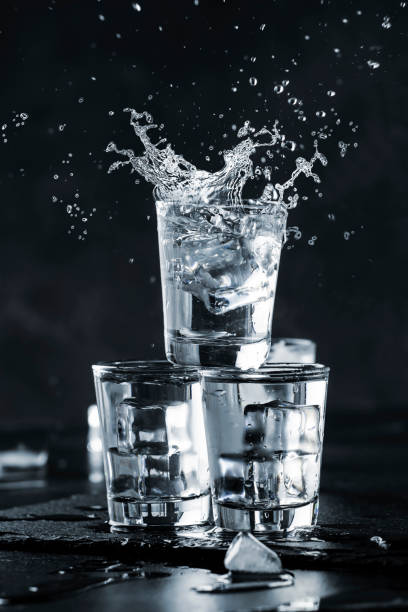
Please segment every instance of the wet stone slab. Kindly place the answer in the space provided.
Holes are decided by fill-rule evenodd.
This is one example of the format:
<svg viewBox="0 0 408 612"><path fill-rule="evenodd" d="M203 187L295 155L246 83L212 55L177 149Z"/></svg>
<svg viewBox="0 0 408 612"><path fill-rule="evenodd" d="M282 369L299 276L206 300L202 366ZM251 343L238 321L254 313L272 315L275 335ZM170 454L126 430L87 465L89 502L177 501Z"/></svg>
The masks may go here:
<svg viewBox="0 0 408 612"><path fill-rule="evenodd" d="M219 533L213 528L143 529L128 533L110 533L104 496L76 495L45 503L8 509L0 511L0 550L7 550L88 555L96 555L123 560L142 560L146 562L166 562L210 569L216 572L222 572L225 553L234 534ZM351 510L346 513L343 499L323 495L319 525L313 529L298 531L285 540L276 540L267 535L258 538L270 546L280 555L284 567L292 569L316 569L359 568L365 571L369 567L386 571L402 571L408 562L408 537L405 519L386 517L381 523L376 512L367 505L364 517Z"/></svg>

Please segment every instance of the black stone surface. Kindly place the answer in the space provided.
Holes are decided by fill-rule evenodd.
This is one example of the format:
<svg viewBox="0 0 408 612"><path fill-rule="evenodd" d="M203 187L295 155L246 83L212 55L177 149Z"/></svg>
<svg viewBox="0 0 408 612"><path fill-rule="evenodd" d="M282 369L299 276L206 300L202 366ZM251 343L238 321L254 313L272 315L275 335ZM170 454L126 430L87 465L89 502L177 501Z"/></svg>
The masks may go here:
<svg viewBox="0 0 408 612"><path fill-rule="evenodd" d="M345 410L342 415L329 415L322 473L321 502L318 527L310 530L299 531L284 541L261 537L281 555L284 567L295 572L295 585L291 587L243 593L213 595L196 593L191 588L217 580L217 574L224 573L223 557L232 536L215 534L213 529L138 530L130 534L110 533L104 490L94 495L84 481L51 483L37 494L28 487L26 493L2 490L0 504L0 593L1 602L23 609L28 606L42 611L91 610L112 612L127 609L170 611L184 609L219 611L261 611L278 610L278 604L291 603L293 610L305 610L314 601L319 601L320 610L408 609L406 570L408 561L407 484L406 467L408 463L407 426L404 410L390 408L386 411ZM5 508L29 500L47 500L42 503ZM386 549L371 541L373 535L385 539ZM76 491L82 493L63 497L65 493Z"/></svg>

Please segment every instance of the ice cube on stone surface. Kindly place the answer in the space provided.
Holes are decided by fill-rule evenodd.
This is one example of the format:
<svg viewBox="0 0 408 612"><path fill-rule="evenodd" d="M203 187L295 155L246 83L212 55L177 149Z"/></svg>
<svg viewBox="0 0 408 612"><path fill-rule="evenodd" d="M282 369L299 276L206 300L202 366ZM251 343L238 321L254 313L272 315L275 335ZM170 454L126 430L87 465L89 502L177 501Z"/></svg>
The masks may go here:
<svg viewBox="0 0 408 612"><path fill-rule="evenodd" d="M233 573L250 574L275 574L282 572L282 565L280 559L277 554L255 538L252 534L245 532L240 532L233 540L225 556L224 563L226 569Z"/></svg>
<svg viewBox="0 0 408 612"><path fill-rule="evenodd" d="M166 418L166 406L155 404L152 405L131 397L123 400L117 407L117 446L120 453L166 454L169 450L167 437Z"/></svg>

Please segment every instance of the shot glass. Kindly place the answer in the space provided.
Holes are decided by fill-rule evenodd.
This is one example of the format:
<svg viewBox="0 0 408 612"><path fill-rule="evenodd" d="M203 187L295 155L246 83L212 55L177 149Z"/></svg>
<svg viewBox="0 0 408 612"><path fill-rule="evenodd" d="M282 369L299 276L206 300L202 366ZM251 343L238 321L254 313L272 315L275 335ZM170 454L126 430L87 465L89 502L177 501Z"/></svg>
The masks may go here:
<svg viewBox="0 0 408 612"><path fill-rule="evenodd" d="M318 500L326 397L329 369L320 364L269 364L254 372L241 372L231 369L210 369L202 372L204 410L215 521L219 527L236 531L246 530L283 534L297 527L305 527L315 524L318 511Z"/></svg>
<svg viewBox="0 0 408 612"><path fill-rule="evenodd" d="M266 363L316 363L316 344L312 340L295 338L273 338L271 341L271 347L267 358Z"/></svg>
<svg viewBox="0 0 408 612"><path fill-rule="evenodd" d="M93 366L97 402L103 437L103 450L108 506L111 529L120 531L143 526L181 526L203 524L210 519L210 502L208 465L199 377L196 369L173 366L165 361L127 361L100 363Z"/></svg>
<svg viewBox="0 0 408 612"><path fill-rule="evenodd" d="M156 201L163 301L165 343L167 360L175 364L202 366L229 366L245 370L259 367L266 359L270 348L271 326L280 255L285 233L287 209L279 204L260 204L249 200L238 206L219 201L210 203L163 201Z"/></svg>

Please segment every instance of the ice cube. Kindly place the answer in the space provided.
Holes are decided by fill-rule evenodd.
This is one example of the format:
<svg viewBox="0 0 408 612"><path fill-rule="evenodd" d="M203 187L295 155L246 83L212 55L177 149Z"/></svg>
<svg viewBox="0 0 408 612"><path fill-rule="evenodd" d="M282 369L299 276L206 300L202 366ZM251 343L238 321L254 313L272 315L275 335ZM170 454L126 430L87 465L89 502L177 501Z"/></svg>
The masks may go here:
<svg viewBox="0 0 408 612"><path fill-rule="evenodd" d="M180 456L180 451L175 447L171 447L168 454L156 456L152 455L145 456L145 472L146 476L145 483L145 494L148 496L176 496L182 493L186 487L185 479L181 469Z"/></svg>
<svg viewBox="0 0 408 612"><path fill-rule="evenodd" d="M243 434L245 447L261 446L268 452L279 452L298 451L304 453L317 453L320 449L320 413L319 406L313 405L298 405L290 402L278 400L260 404L250 404L245 407L244 412L245 429Z"/></svg>
<svg viewBox="0 0 408 612"><path fill-rule="evenodd" d="M168 453L169 449L167 437L166 418L166 406L157 404L150 404L131 397L123 400L117 407L117 447L119 452L126 453L130 452L159 455Z"/></svg>
<svg viewBox="0 0 408 612"><path fill-rule="evenodd" d="M183 289L191 293L203 301L207 309L214 314L222 314L239 307L254 303L272 296L275 286L281 246L274 236L269 234L257 235L252 231L256 221L254 217L248 217L248 223L243 222L237 229L214 234L200 233L190 234L180 239L182 247L180 251L181 258L174 259L174 276L181 284ZM216 227L220 227L215 220L221 215L213 215L212 221Z"/></svg>
<svg viewBox="0 0 408 612"><path fill-rule="evenodd" d="M277 554L259 541L251 534L246 532L240 532L233 540L226 554L224 561L224 565L230 572L244 574L274 574L282 571L282 564Z"/></svg>

